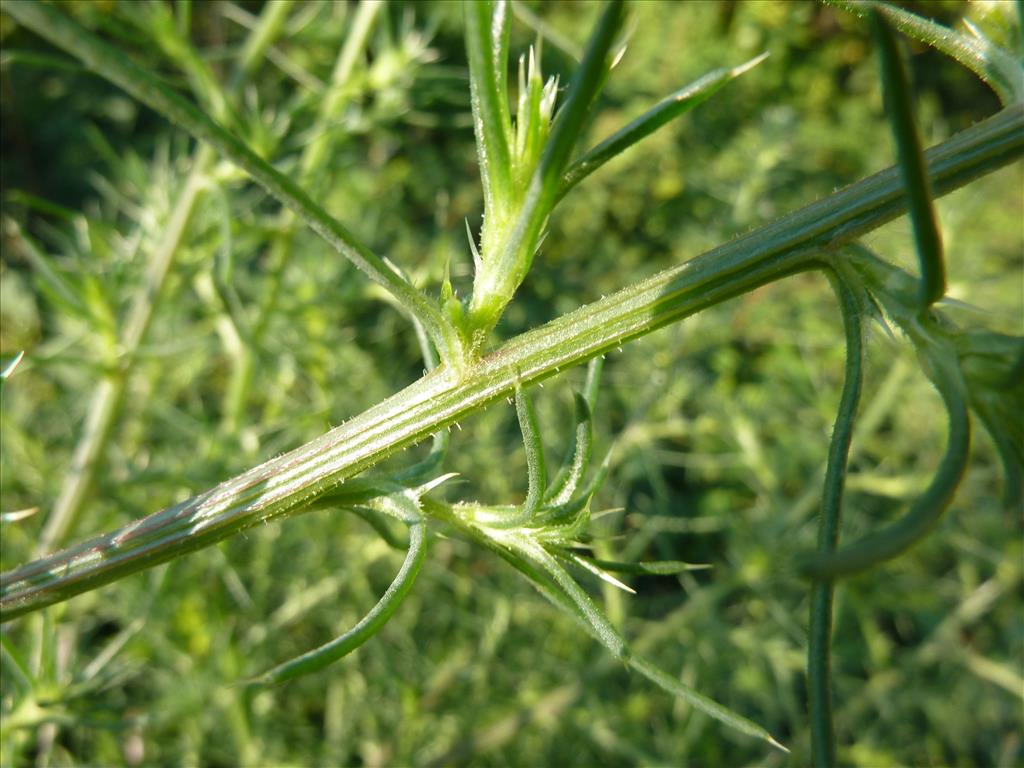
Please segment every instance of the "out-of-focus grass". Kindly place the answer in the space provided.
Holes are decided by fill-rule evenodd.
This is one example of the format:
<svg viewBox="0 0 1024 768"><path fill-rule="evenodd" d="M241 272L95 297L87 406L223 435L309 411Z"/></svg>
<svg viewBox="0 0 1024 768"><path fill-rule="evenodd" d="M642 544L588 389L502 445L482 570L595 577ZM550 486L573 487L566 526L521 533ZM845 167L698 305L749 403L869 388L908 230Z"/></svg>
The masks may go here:
<svg viewBox="0 0 1024 768"><path fill-rule="evenodd" d="M354 517L319 511L249 534L48 611L53 650L32 648L33 618L3 629L23 657L43 656L46 709L29 711L14 680L4 672L3 764L406 765L783 764L788 759L723 730L624 670L496 559L459 540L437 539L414 593L376 640L322 674L254 694L229 684L323 641L355 623L385 587L401 559ZM637 597L603 591L610 614L636 646L694 687L762 723L794 750L793 765L809 761L803 681L808 590L791 569L792 557L813 547L815 512L842 369L841 324L824 279L798 276L704 313L609 354L595 422L599 452L614 446L612 471L595 508L619 509L596 523L610 553L711 563L710 571L635 580ZM610 80L593 136L603 136L699 73L770 51L770 59L683 120L597 172L562 207L533 270L498 330L509 336L765 222L893 161L869 39L859 20L808 3L640 3L627 55ZM232 369L225 304L209 286L226 274L244 312L262 305L271 286L268 244L282 226L280 212L257 190L224 166L190 226L77 534L102 531L178 500L319 433L417 378L422 367L410 327L363 279L302 229L294 236L256 355L255 377L238 426L225 427L224 408ZM187 141L82 73L26 65L9 51L50 52L4 19L4 209L40 252L37 259L4 227L0 354L29 353L3 391L0 511L50 507L64 474L113 333L187 172ZM1011 765L1021 760L1021 518L1000 508L998 461L987 437L978 429L970 472L940 530L907 556L840 587L836 615L836 710L841 762L858 765ZM324 206L425 285L437 286L449 257L456 283L468 288L470 258L462 219L477 223L480 209L458 4L388 5L334 132L334 149L317 178ZM944 445L938 400L905 346L876 329L871 336L863 415L855 440L844 537L852 539L895 514L926 483ZM1020 168L1001 171L940 202L952 297L981 308L958 310L961 321L1019 333L1023 308ZM352 8L300 5L241 101L235 127L287 169L302 152ZM449 465L465 482L448 493L504 501L525 493L525 464L511 408L493 407L454 431ZM952 62L921 50L911 60L929 145L997 108L994 96ZM217 71L234 54L249 16L237 7L196 4L191 39ZM80 17L183 84L181 72L129 28L130 15L115 3L76 7ZM571 388L583 379L573 370L535 397L547 440L570 439ZM42 524L42 514L3 527L2 568L28 560ZM910 224L900 219L868 238L875 250L914 269ZM594 7L530 6L571 39ZM545 65L568 73L572 62L548 44ZM967 9L953 2L926 8L951 22ZM994 27L1003 9L977 6L974 20ZM519 24L512 42L521 51L534 34ZM66 208L46 209L23 191ZM430 30L429 53L416 40Z"/></svg>

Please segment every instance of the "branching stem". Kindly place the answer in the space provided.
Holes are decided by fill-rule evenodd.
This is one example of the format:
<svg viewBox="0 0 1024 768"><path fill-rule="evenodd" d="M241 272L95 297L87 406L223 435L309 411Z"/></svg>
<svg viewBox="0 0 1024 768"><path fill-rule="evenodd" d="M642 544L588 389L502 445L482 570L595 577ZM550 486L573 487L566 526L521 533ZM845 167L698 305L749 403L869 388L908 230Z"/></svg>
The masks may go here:
<svg viewBox="0 0 1024 768"><path fill-rule="evenodd" d="M523 334L468 366L456 380L440 368L355 418L303 446L256 467L189 500L126 526L0 576L0 607L4 621L204 547L265 521L305 510L316 497L381 460L513 392L517 385L526 386L701 310L791 274L821 267L821 254L853 240L905 212L906 200L898 169L892 167L749 234ZM972 127L926 153L934 193L944 194L1024 155L1024 107L1017 104Z"/></svg>

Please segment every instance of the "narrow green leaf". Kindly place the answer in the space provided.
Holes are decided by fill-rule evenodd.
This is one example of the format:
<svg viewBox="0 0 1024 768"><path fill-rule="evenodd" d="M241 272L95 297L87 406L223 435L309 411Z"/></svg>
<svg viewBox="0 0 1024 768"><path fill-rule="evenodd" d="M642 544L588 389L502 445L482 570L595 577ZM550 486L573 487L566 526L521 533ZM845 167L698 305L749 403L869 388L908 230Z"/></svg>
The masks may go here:
<svg viewBox="0 0 1024 768"><path fill-rule="evenodd" d="M588 364L586 377L583 389L583 395L586 400L590 412L593 413L596 407L601 377L603 371L604 359L603 355L592 358Z"/></svg>
<svg viewBox="0 0 1024 768"><path fill-rule="evenodd" d="M977 330L958 334L954 339L968 391L970 407L981 420L996 445L1004 470L1004 487L1003 500L1006 510L1019 509L1024 495L1024 337Z"/></svg>
<svg viewBox="0 0 1024 768"><path fill-rule="evenodd" d="M317 671L337 661L361 646L382 628L394 613L408 594L423 563L426 552L426 524L421 521L410 525L410 541L407 555L396 577L374 608L353 628L334 640L270 670L257 678L244 682L251 685L272 685Z"/></svg>
<svg viewBox="0 0 1024 768"><path fill-rule="evenodd" d="M591 499L601 487L607 477L610 467L611 452L609 451L598 470L588 485L574 497L562 504L547 508L540 517L541 521L548 524L565 524L570 521L576 521L585 513Z"/></svg>
<svg viewBox="0 0 1024 768"><path fill-rule="evenodd" d="M760 739L785 752L790 752L787 748L776 740L762 727L687 686L678 679L667 674L649 661L640 656L633 656L626 659L627 665L664 690L687 702L696 709L732 728L742 733Z"/></svg>
<svg viewBox="0 0 1024 768"><path fill-rule="evenodd" d="M490 26L490 49L493 62L493 67L498 94L502 94L506 97L499 105L505 112L505 128L510 131L511 125L507 112L508 106L508 59L511 24L510 0L494 0ZM506 133L506 141L510 134Z"/></svg>
<svg viewBox="0 0 1024 768"><path fill-rule="evenodd" d="M509 539L521 553L539 564L550 576L575 607L578 616L583 620L594 635L616 658L625 660L629 655L625 641L616 629L589 595L571 576L546 549L527 537L514 537Z"/></svg>
<svg viewBox="0 0 1024 768"><path fill-rule="evenodd" d="M82 73L85 69L73 60L61 56L35 51L9 48L5 48L0 55L0 66L6 67L11 65L30 66L73 73Z"/></svg>
<svg viewBox="0 0 1024 768"><path fill-rule="evenodd" d="M74 315L92 320L97 319L88 303L79 295L80 287L72 284L61 272L58 267L51 265L49 256L43 253L14 220L4 217L3 222L4 234L17 252L28 262L43 284L43 288L50 298Z"/></svg>
<svg viewBox="0 0 1024 768"><path fill-rule="evenodd" d="M552 549L553 554L559 559L571 565L577 566L594 575L606 583L631 595L635 595L636 591L612 575L610 572L595 565L592 559L586 558L579 555L574 552L557 549Z"/></svg>
<svg viewBox="0 0 1024 768"><path fill-rule="evenodd" d="M711 568L710 564L689 563L682 561L652 561L631 563L594 558L584 558L594 565L604 570L614 572L635 575L657 575L662 576L675 575L680 573L698 570L706 570Z"/></svg>
<svg viewBox="0 0 1024 768"><path fill-rule="evenodd" d="M583 403L576 403L578 395L574 395L575 438L572 450L560 468L545 495L546 502L559 494L569 481L570 472L578 471L578 478L572 492L565 496L559 503L563 503L572 497L588 468L592 452L592 415L597 399L601 373L603 369L603 356L594 357L588 364L582 396Z"/></svg>
<svg viewBox="0 0 1024 768"><path fill-rule="evenodd" d="M559 199L580 182L611 159L673 120L702 103L732 80L759 64L768 56L767 52L735 68L715 70L669 95L645 113L590 150L570 166L563 176L558 195Z"/></svg>
<svg viewBox="0 0 1024 768"><path fill-rule="evenodd" d="M545 212L551 207L560 187L560 180L572 152L578 141L585 120L605 78L610 64L609 59L613 44L625 19L625 6L621 0L612 0L607 5L588 43L583 60L574 73L569 89L567 100L556 116L548 143L535 181L540 183Z"/></svg>
<svg viewBox="0 0 1024 768"><path fill-rule="evenodd" d="M14 372L25 356L25 351L20 349L9 362L5 364L0 372L0 382L4 382L13 375Z"/></svg>
<svg viewBox="0 0 1024 768"><path fill-rule="evenodd" d="M896 37L880 12L876 11L871 14L872 25L879 47L882 78L886 108L890 118L897 147L898 161L908 198L908 209L912 221L921 270L920 302L923 309L945 295L946 285L941 236L935 214L925 160L913 114L913 98L908 82L908 77Z"/></svg>

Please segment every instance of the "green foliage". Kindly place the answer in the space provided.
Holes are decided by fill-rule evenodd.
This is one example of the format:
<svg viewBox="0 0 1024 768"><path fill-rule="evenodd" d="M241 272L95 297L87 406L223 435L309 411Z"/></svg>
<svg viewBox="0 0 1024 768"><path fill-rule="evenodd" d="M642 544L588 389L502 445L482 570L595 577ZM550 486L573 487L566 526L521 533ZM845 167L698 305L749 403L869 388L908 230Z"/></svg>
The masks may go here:
<svg viewBox="0 0 1024 768"><path fill-rule="evenodd" d="M999 108L990 92L953 62L915 47L903 82L897 52L882 72L886 93L914 93L921 142L905 112L892 145L869 28L853 14L805 3L636 3L624 25L619 4L267 4L256 17L234 4L103 3L56 5L4 4L4 243L0 311L2 568L7 571L82 534L132 524L63 561L75 578L95 566L117 583L3 625L0 764L768 764L1010 764L1020 759L1019 519L1023 430L1020 174L997 172L942 200L938 195L1021 154L1020 115L955 137L929 183L919 153ZM897 29L960 59L1011 105L1019 100L1020 30L1003 9L949 4L943 23L971 16L967 35L883 6ZM914 219L875 228L903 205L872 202L901 184L895 173L694 259L700 253L890 164L898 153ZM29 24L209 145L196 146L11 21ZM43 560L1 589L62 585ZM922 244L920 221L934 207L945 248ZM852 581L808 583L800 572L834 577L872 566ZM956 148L972 141L978 163L963 170ZM181 556L249 526L249 532L186 558ZM479 248L462 231L484 214ZM970 450L966 408L979 418ZM769 732L794 752L766 749Z"/></svg>

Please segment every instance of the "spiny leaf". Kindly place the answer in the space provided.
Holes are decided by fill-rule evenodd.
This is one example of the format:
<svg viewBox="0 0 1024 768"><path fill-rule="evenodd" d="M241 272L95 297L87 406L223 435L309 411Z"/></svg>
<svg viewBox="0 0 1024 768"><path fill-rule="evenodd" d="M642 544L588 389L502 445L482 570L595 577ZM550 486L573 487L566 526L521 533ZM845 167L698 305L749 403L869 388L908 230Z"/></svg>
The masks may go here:
<svg viewBox="0 0 1024 768"><path fill-rule="evenodd" d="M575 553L568 553L563 555L559 553L562 558L581 567L607 583L625 592L636 595L636 591L601 568L594 564L594 562Z"/></svg>
<svg viewBox="0 0 1024 768"><path fill-rule="evenodd" d="M577 614L585 623L598 640L619 659L626 659L629 654L625 641L594 601L545 548L523 535L509 538L509 543L522 554L540 565L554 581L574 606Z"/></svg>
<svg viewBox="0 0 1024 768"><path fill-rule="evenodd" d="M0 382L6 382L12 375L25 356L24 350L21 350L4 366L2 371L0 371Z"/></svg>
<svg viewBox="0 0 1024 768"><path fill-rule="evenodd" d="M1019 509L1024 493L1024 338L986 331L970 331L956 335L953 340L967 386L970 405L975 414L981 419L997 448L1004 469L1004 504L1007 509Z"/></svg>
<svg viewBox="0 0 1024 768"><path fill-rule="evenodd" d="M589 361L582 395L574 395L575 440L571 453L563 463L545 494L545 500L556 505L567 502L574 495L589 467L592 451L593 434L592 415L596 403L604 357L598 356ZM571 476L575 478L571 492L562 493L571 480Z"/></svg>
<svg viewBox="0 0 1024 768"><path fill-rule="evenodd" d="M707 715L740 732L761 739L784 751L789 751L759 725L694 690L664 672L651 662L630 652L624 640L589 596L545 549L525 539L509 552L491 542L489 547L498 551L530 580L532 584L554 604L571 614L619 659L667 692L684 700ZM531 560L539 564L543 572L541 577Z"/></svg>
<svg viewBox="0 0 1024 768"><path fill-rule="evenodd" d="M598 471L587 486L573 498L570 499L563 504L546 508L539 517L539 521L547 525L568 524L571 529L578 528L588 517L586 510L591 499L601 487L608 474L610 466L611 452L608 452Z"/></svg>

